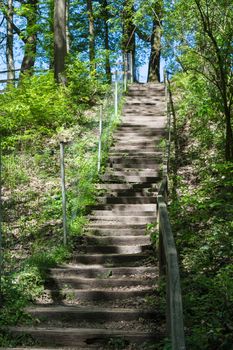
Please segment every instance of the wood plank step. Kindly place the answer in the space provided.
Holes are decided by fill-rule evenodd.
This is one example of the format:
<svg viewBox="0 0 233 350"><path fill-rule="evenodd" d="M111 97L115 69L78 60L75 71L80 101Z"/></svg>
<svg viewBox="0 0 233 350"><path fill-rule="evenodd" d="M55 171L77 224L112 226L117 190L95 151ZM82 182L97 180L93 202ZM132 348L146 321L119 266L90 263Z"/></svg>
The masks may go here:
<svg viewBox="0 0 233 350"><path fill-rule="evenodd" d="M132 168L132 172L136 173L141 172L150 173L150 171L153 173L157 172L161 169L161 165L152 160L153 161L138 161L128 160L123 158L117 162L111 161L111 159L108 163L108 167L106 168L106 172L108 175L108 171L114 173L126 169L127 173Z"/></svg>
<svg viewBox="0 0 233 350"><path fill-rule="evenodd" d="M128 151L121 150L117 151L111 150L111 152L109 154L111 160L111 157L116 158L130 157L135 158L145 157L152 158L156 159L156 157L162 156L163 152L162 150L161 153L158 149L158 151L154 151L154 148L153 150L136 152L135 150L126 150Z"/></svg>
<svg viewBox="0 0 233 350"><path fill-rule="evenodd" d="M92 278L74 277L65 276L63 277L59 276L56 278L50 276L46 281L46 285L51 288L52 286L61 287L65 287L69 289L73 288L81 290L84 289L86 290L91 289L105 288L108 289L119 287L123 288L130 287L142 286L151 287L155 285L155 279L137 279L115 278L110 277L102 278L95 278L97 279Z"/></svg>
<svg viewBox="0 0 233 350"><path fill-rule="evenodd" d="M138 182L145 183L157 183L160 179L161 181L161 176L149 176L131 175L104 175L101 177L102 181L113 183L113 182L132 183L140 183ZM126 203L127 203L127 202L123 202ZM129 203L130 205L130 202L128 202ZM147 203L149 202L144 202Z"/></svg>
<svg viewBox="0 0 233 350"><path fill-rule="evenodd" d="M157 202L156 197L147 197L143 196L139 197L130 197L126 196L126 197L121 196L117 197L113 197L109 196L111 197L98 197L97 200L99 204L143 204L152 204ZM153 183L155 182L155 178L153 177L151 177L151 183ZM142 178L142 183L144 179L145 180L148 181L148 178ZM129 177L130 180L133 180L133 177ZM136 180L138 181L138 176Z"/></svg>
<svg viewBox="0 0 233 350"><path fill-rule="evenodd" d="M125 236L126 237L134 235L134 237L135 237L147 234L146 233L146 227L135 229L137 228L115 228L111 226L112 227L100 227L100 225L96 226L96 224L94 228L93 226L91 227L89 226L85 228L84 232L87 234L97 235L99 237L111 236L112 237L117 237L119 236L120 238Z"/></svg>
<svg viewBox="0 0 233 350"><path fill-rule="evenodd" d="M129 266L137 264L143 264L146 259L148 259L148 254L144 253L135 253L131 254L74 254L72 259L74 263L85 264L101 264L105 267L109 267L114 266L121 264L124 266Z"/></svg>
<svg viewBox="0 0 233 350"><path fill-rule="evenodd" d="M129 288L112 290L106 288L90 289L92 288L84 289L65 289L65 288L61 290L57 289L46 289L43 294L46 295L46 299L51 298L52 303L57 302L61 303L63 301L67 300L73 304L78 301L105 302L113 302L119 300L123 300L131 298L135 298L138 297L143 298L154 294L156 285L155 287L149 287L144 286L139 288L135 287Z"/></svg>
<svg viewBox="0 0 233 350"><path fill-rule="evenodd" d="M59 276L63 277L64 276L72 276L77 277L75 276L90 278L106 278L110 276L115 278L116 277L120 277L125 276L130 279L132 275L133 278L138 278L141 276L151 276L155 278L158 276L158 266L148 267L113 267L107 268L102 266L96 265L91 265L79 267L76 265L72 265L70 264L65 266L49 269L49 275L53 277Z"/></svg>
<svg viewBox="0 0 233 350"><path fill-rule="evenodd" d="M131 161L135 163L136 164L142 164L144 161L146 165L147 164L153 163L157 160L161 160L161 156L163 155L163 152L155 152L151 153L142 153L133 155L129 154L130 155L122 153L121 155L111 155L110 153L109 162L112 163L118 163L124 161Z"/></svg>
<svg viewBox="0 0 233 350"><path fill-rule="evenodd" d="M150 188L139 189L119 190L110 190L104 194L107 196L110 197L118 197L116 196L123 197L146 197L150 196L155 197L157 194L158 190L154 186Z"/></svg>
<svg viewBox="0 0 233 350"><path fill-rule="evenodd" d="M156 176L158 177L160 173L160 165L156 165L156 169L144 168L143 169L135 167L130 167L128 168L124 167L121 169L107 168L106 171L106 175L121 176L127 176L134 175L143 177L152 176Z"/></svg>
<svg viewBox="0 0 233 350"><path fill-rule="evenodd" d="M81 237L81 243L82 241L90 245L110 245L108 244L117 245L137 245L139 244L146 245L150 244L150 237L145 235L140 235L134 236L136 235L126 236L93 236L85 235Z"/></svg>
<svg viewBox="0 0 233 350"><path fill-rule="evenodd" d="M144 216L133 216L133 212L132 215L128 216L117 215L109 216L102 216L104 215L99 216L93 215L89 215L88 218L92 224L92 222L110 222L114 224L120 222L120 223L124 223L131 224L129 223L135 224L133 223L145 224L153 222L156 220L156 215ZM119 197L115 197L118 198L119 200Z"/></svg>
<svg viewBox="0 0 233 350"><path fill-rule="evenodd" d="M152 310L129 309L117 308L102 308L92 307L66 306L62 306L40 306L27 308L25 311L31 315L39 318L43 317L61 319L65 321L71 321L84 320L89 322L96 321L122 321L130 321L141 318L148 320L153 320L157 319L159 315L158 311Z"/></svg>
<svg viewBox="0 0 233 350"><path fill-rule="evenodd" d="M110 229L111 231L115 229L119 230L118 231L127 229L134 230L134 229L137 230L141 229L142 231L145 230L147 225L145 224L136 224L138 223L130 224L124 224L118 223L114 225L114 226L108 223L99 224L93 223L89 223L86 227L87 230L92 229L99 229L97 230L104 229Z"/></svg>
<svg viewBox="0 0 233 350"><path fill-rule="evenodd" d="M77 344L86 346L101 341L107 341L113 338L123 338L133 343L137 343L141 344L147 341L158 341L162 336L154 333L137 332L131 331L116 330L112 330L76 328L55 328L31 327L11 327L9 329L13 336L25 335L29 335L41 344L56 346L76 346L78 350Z"/></svg>
<svg viewBox="0 0 233 350"><path fill-rule="evenodd" d="M123 210L119 210L115 209L111 210L93 210L91 214L92 215L100 217L112 217L114 214L117 218L117 216L130 216L130 214L137 217L142 217L140 216L146 217L151 216L155 216L155 210L151 210L151 211L143 209L141 210L142 211L133 209L126 208Z"/></svg>
<svg viewBox="0 0 233 350"><path fill-rule="evenodd" d="M120 144L118 143L110 149L112 154L113 152L119 154L123 152L126 153L131 152L135 152L135 154L143 149L147 152L155 152L157 146L155 141L153 144L143 144L142 147L136 143L131 142L130 144L128 143L122 143ZM159 140L158 141L159 143Z"/></svg>
<svg viewBox="0 0 233 350"><path fill-rule="evenodd" d="M108 210L119 211L130 210L148 211L156 211L156 204L138 203L140 204L110 204L104 205L98 204L95 206L93 206L93 209L100 210ZM101 198L100 196L99 198Z"/></svg>
<svg viewBox="0 0 233 350"><path fill-rule="evenodd" d="M103 245L97 244L99 245L84 245L76 248L76 249L79 253L92 254L92 253L97 254L133 254L142 253L149 250L152 246L150 244L140 245Z"/></svg>

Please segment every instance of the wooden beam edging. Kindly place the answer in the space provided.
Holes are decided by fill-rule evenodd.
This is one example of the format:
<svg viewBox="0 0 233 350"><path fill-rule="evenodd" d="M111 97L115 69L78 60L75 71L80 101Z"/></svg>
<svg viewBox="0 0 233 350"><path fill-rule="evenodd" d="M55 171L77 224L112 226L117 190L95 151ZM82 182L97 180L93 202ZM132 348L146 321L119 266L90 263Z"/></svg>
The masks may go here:
<svg viewBox="0 0 233 350"><path fill-rule="evenodd" d="M164 196L167 192L167 177L163 179L157 199L157 212L159 228L159 253L160 271L160 275L166 274L167 280L167 303L166 301L167 309L166 313L167 323L167 330L171 338L172 346L172 350L185 350L185 337L184 332L183 311L179 269L177 252L169 218L166 202Z"/></svg>

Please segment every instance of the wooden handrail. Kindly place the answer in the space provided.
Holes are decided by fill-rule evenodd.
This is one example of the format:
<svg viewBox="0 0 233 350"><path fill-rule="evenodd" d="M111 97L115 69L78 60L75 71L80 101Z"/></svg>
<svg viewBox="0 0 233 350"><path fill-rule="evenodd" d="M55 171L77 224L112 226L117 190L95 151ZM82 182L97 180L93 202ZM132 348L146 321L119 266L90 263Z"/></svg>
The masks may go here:
<svg viewBox="0 0 233 350"><path fill-rule="evenodd" d="M165 80L167 104L168 126L168 134L169 136L167 141L166 154L163 175L163 179L157 197L157 215L159 234L159 266L160 276L166 276L166 282L167 286L166 291L166 302L167 308L166 312L167 328L168 333L171 338L172 348L174 350L185 350L185 339L184 330L183 311L179 269L177 252L169 218L167 206L168 190L168 176L170 156L171 128L171 115L169 106L169 102L167 90L166 79Z"/></svg>

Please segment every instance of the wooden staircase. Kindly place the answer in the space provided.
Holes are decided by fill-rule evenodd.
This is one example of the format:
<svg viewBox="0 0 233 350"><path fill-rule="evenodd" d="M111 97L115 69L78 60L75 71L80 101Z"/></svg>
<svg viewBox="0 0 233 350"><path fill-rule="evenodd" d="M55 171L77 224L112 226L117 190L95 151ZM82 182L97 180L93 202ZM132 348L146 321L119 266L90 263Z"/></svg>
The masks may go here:
<svg viewBox="0 0 233 350"><path fill-rule="evenodd" d="M102 183L96 186L102 194L90 216L90 222L86 229L85 234L78 242L71 263L50 270L47 283L47 290L40 303L26 310L35 318L34 326L11 327L12 336L17 337L28 334L35 344L26 349L59 349L127 349L131 350L156 349L160 340L164 338L165 326L165 314L157 307L151 306L149 301L156 293L158 278L158 266L155 251L151 248L150 236L146 233L148 224L156 222L156 196L161 175L162 156L160 141L165 136L166 108L164 86L160 84L131 85L123 111L122 123L115 134L115 141L111 149L108 166L102 178Z"/></svg>

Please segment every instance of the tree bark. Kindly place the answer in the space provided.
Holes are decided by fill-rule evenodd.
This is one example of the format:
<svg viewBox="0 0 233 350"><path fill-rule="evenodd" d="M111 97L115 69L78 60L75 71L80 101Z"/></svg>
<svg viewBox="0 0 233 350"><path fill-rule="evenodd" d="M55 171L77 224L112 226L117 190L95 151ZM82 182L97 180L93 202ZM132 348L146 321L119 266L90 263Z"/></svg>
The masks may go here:
<svg viewBox="0 0 233 350"><path fill-rule="evenodd" d="M94 71L95 69L95 36L94 17L92 4L92 0L87 0L87 7L89 22L89 53L90 67L91 71Z"/></svg>
<svg viewBox="0 0 233 350"><path fill-rule="evenodd" d="M13 43L13 31L14 33L13 26L13 0L8 0L7 9L7 37L6 48L6 52L7 72L8 70L7 76L8 84L14 84L15 75L14 68L15 70L14 63Z"/></svg>
<svg viewBox="0 0 233 350"><path fill-rule="evenodd" d="M107 0L103 0L102 3L102 9L104 24L104 33L105 39L104 37L105 45L105 70L107 79L110 84L111 82L111 72L110 57L109 50L110 52L109 37L109 32L108 23L109 15L108 10L107 8L108 4Z"/></svg>
<svg viewBox="0 0 233 350"><path fill-rule="evenodd" d="M26 16L25 16L27 20L27 26L26 35L24 35L24 39L23 40L25 44L24 53L24 55L21 66L21 74L23 74L27 73L31 75L33 73L33 69L35 64L36 55L37 39L37 32L35 28L36 28L37 20L37 10L38 0L31 0L26 4L30 5L30 10Z"/></svg>
<svg viewBox="0 0 233 350"><path fill-rule="evenodd" d="M162 9L162 5L161 1L158 1L155 6L155 15L153 23L153 29L151 37L151 51L149 63L148 80L150 82L160 82L160 68L161 46L161 32L162 28L161 27Z"/></svg>
<svg viewBox="0 0 233 350"><path fill-rule="evenodd" d="M51 34L52 34L49 40L49 49L48 47L49 55L49 68L50 70L54 69L54 61L55 57L54 50L54 13L54 2L53 0L49 0L49 29Z"/></svg>
<svg viewBox="0 0 233 350"><path fill-rule="evenodd" d="M136 78L136 51L135 34L136 28L133 22L134 10L134 0L125 0L124 4L123 15L123 36L122 45L123 51L125 54L132 53L133 75L133 79L135 82Z"/></svg>
<svg viewBox="0 0 233 350"><path fill-rule="evenodd" d="M65 75L65 61L67 53L66 30L66 0L55 0L54 15L54 74L55 78L58 83L64 83L66 82Z"/></svg>
<svg viewBox="0 0 233 350"><path fill-rule="evenodd" d="M66 37L67 53L71 52L70 51L70 40L69 25L69 12L70 2L71 1L67 0L66 5Z"/></svg>
<svg viewBox="0 0 233 350"><path fill-rule="evenodd" d="M230 108L225 107L225 112L226 128L226 132L225 151L225 157L227 161L233 161L233 132L231 122L231 112Z"/></svg>

